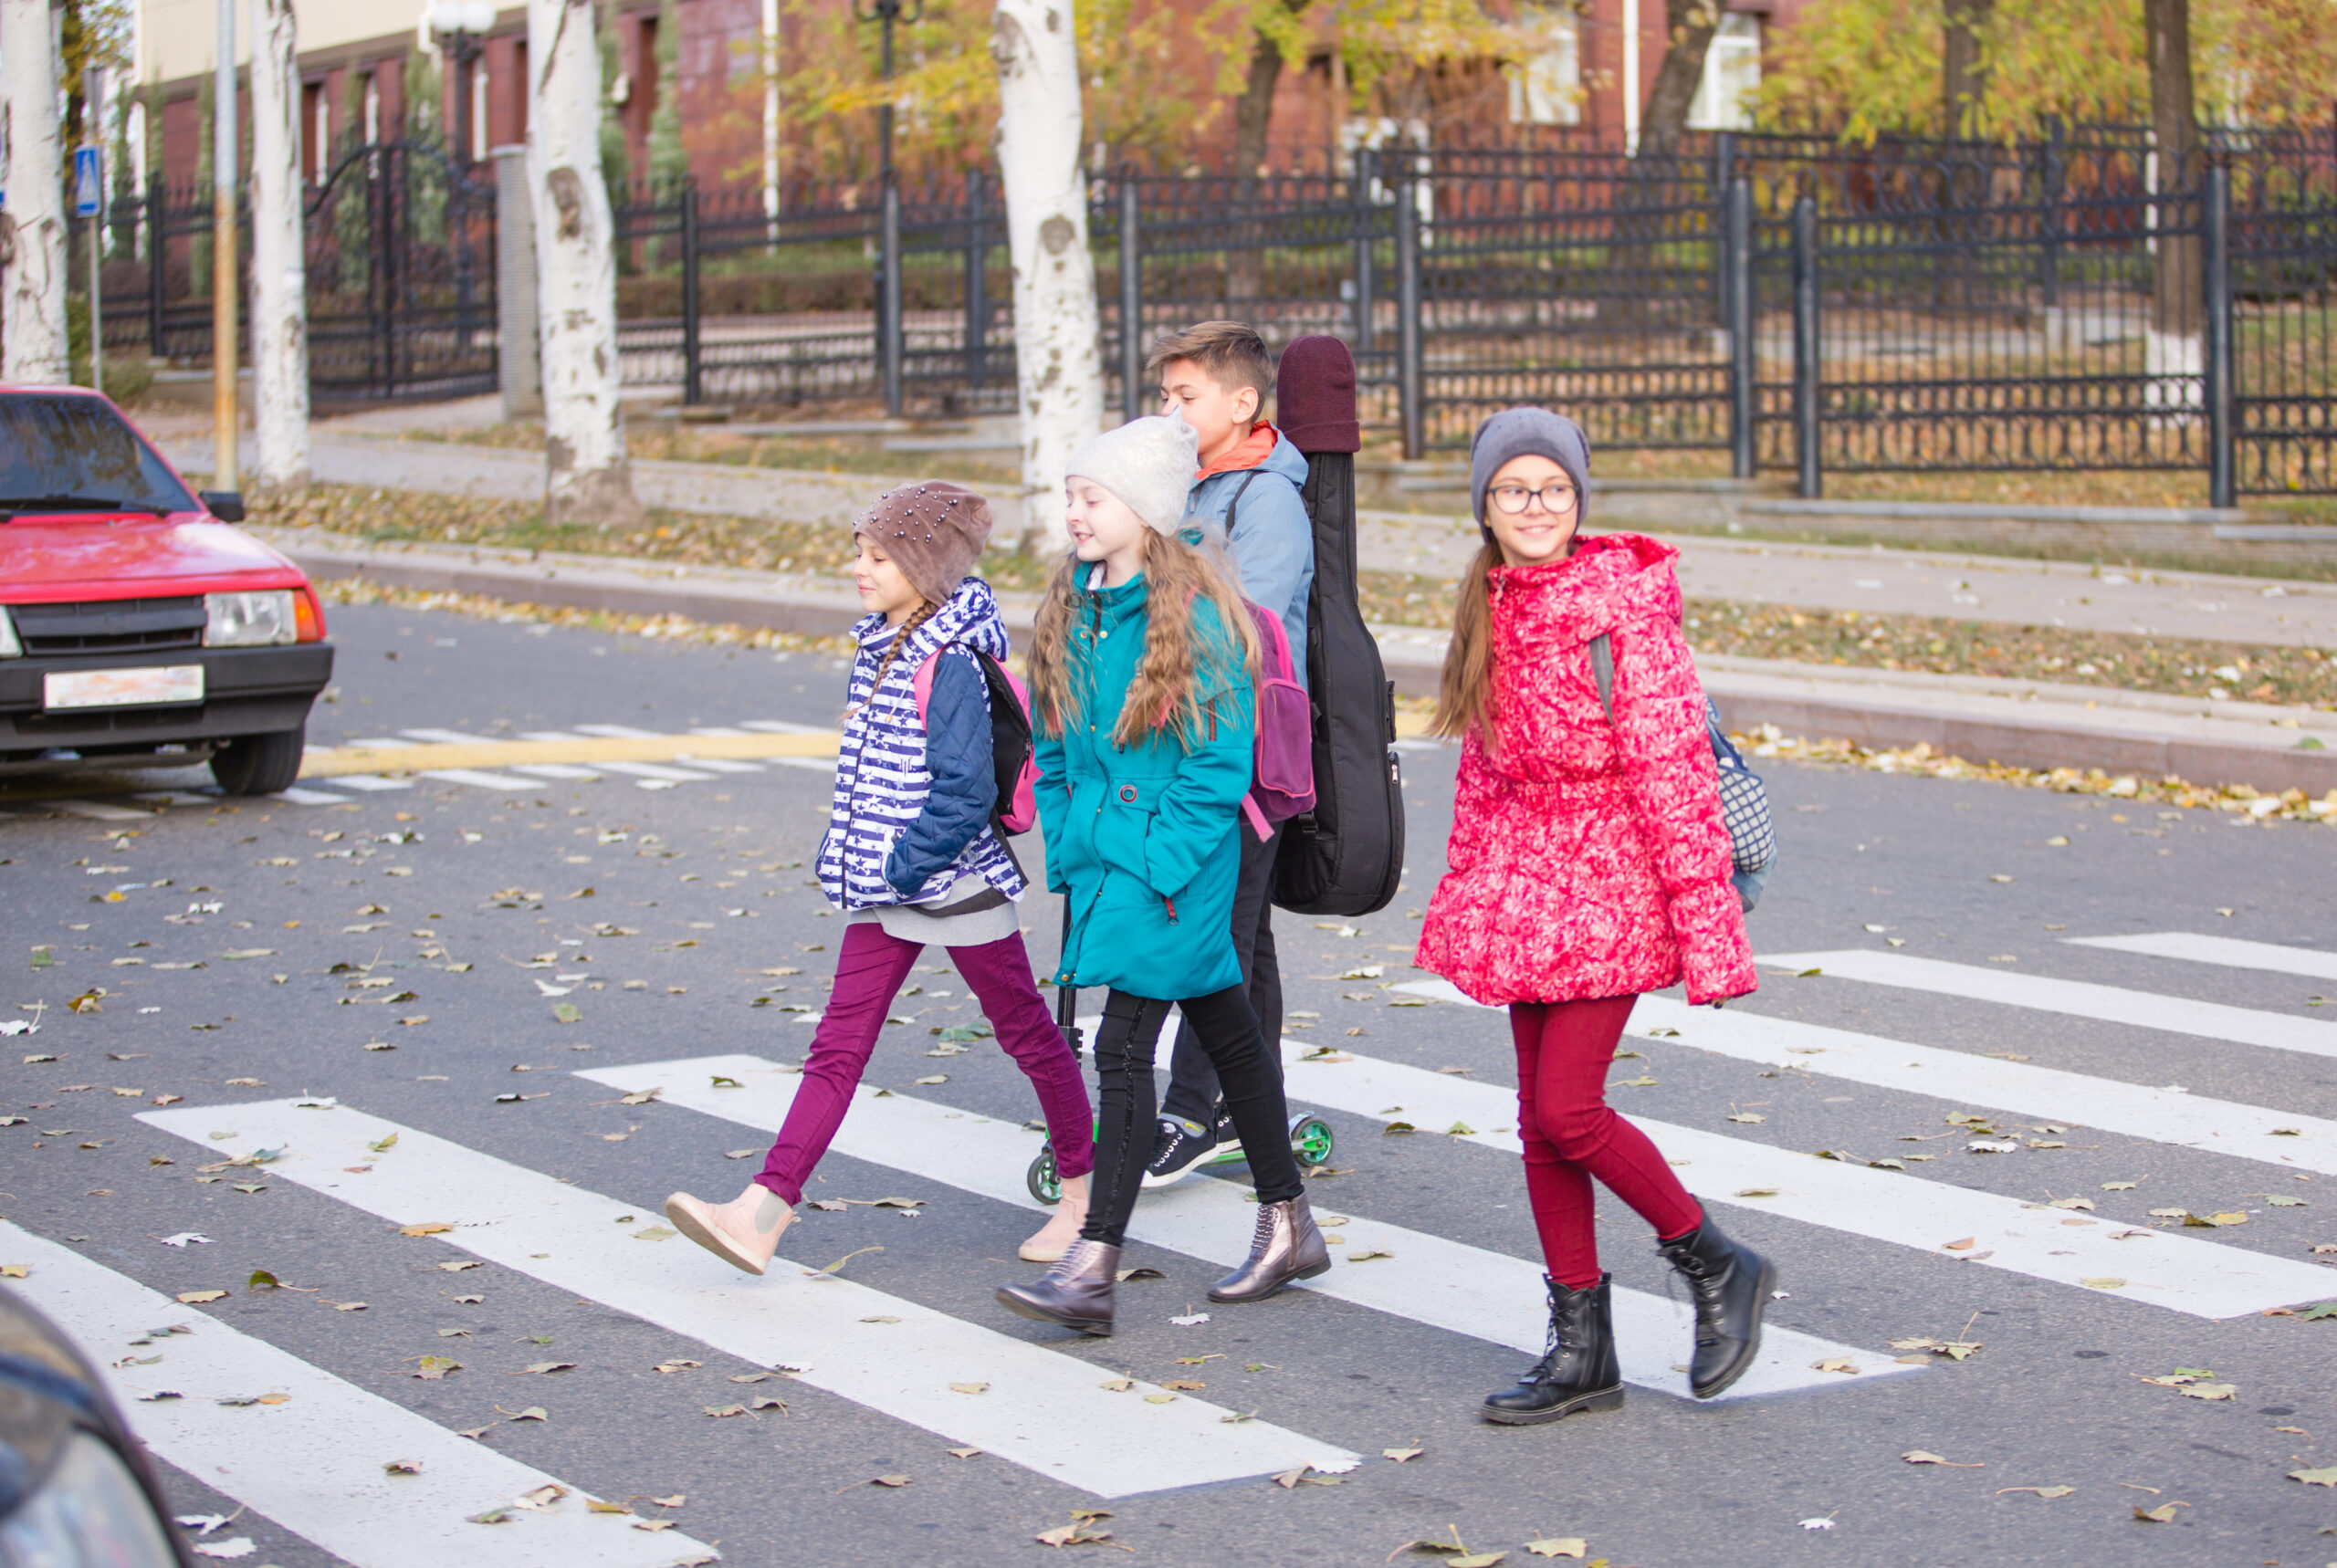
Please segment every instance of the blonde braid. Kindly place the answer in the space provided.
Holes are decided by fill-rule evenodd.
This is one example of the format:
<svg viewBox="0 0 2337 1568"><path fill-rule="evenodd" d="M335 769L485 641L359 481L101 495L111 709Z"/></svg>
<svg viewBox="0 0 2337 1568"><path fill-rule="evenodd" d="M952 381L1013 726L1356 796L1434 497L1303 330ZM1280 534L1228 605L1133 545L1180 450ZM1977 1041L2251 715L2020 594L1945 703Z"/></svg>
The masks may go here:
<svg viewBox="0 0 2337 1568"><path fill-rule="evenodd" d="M872 680L870 701L880 687L892 664L904 650L908 640L924 622L938 612L942 606L931 601L925 601L912 615L903 622L882 659Z"/></svg>

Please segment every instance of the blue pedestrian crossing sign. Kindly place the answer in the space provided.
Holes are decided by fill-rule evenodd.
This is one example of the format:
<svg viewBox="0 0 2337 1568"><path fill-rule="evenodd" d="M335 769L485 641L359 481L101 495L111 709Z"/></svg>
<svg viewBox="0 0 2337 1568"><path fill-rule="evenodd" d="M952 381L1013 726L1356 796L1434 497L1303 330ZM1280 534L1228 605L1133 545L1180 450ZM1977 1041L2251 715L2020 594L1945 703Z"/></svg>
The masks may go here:
<svg viewBox="0 0 2337 1568"><path fill-rule="evenodd" d="M100 148L83 147L76 150L74 165L75 178L75 216L92 217L100 214L103 198L102 172Z"/></svg>

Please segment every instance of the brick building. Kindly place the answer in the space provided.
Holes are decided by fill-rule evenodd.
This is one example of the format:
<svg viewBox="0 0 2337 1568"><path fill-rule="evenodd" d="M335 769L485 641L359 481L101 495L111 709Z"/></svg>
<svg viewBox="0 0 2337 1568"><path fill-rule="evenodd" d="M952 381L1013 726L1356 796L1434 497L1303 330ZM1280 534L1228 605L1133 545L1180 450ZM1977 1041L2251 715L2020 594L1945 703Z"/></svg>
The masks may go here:
<svg viewBox="0 0 2337 1568"><path fill-rule="evenodd" d="M305 166L314 177L330 149L394 133L408 114L415 84L438 79L437 116L451 145L466 124L471 158L526 137L526 10L499 9L476 63L455 69L427 26L428 0L305 0L299 5ZM1663 0L1588 0L1583 5L1518 6L1510 23L1531 36L1530 64L1507 75L1461 61L1445 96L1448 113L1481 131L1503 125L1575 127L1607 141L1628 141L1660 65L1665 42ZM764 60L785 61L793 31L774 0L676 0L671 11L679 33L676 77L683 148L700 183L727 186L775 182L785 152L775 96L766 91ZM215 53L216 0L140 0L137 74L149 102L160 98L162 171L173 183L194 180L206 133L200 99ZM1273 145L1277 160L1314 159L1372 135L1372 123L1341 112L1342 86L1327 45L1282 77L1274 99ZM1764 31L1788 24L1802 0L1727 0L1727 16L1712 50L1692 124L1714 129L1742 122L1742 95L1758 83ZM653 3L611 8L618 68L611 103L636 173L645 172L658 92L660 7ZM1231 146L1231 111L1205 114L1189 161L1206 168L1221 164ZM238 52L248 57L249 0L238 0ZM1198 18L1206 0L1165 0Z"/></svg>

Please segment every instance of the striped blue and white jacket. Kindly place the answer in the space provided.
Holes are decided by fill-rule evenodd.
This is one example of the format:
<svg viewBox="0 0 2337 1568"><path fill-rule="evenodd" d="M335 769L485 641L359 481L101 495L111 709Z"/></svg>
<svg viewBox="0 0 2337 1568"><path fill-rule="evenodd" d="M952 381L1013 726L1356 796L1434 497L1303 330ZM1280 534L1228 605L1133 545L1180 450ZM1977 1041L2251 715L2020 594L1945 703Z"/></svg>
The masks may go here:
<svg viewBox="0 0 2337 1568"><path fill-rule="evenodd" d="M852 629L859 648L848 685L850 714L844 725L829 827L817 856L817 873L830 901L846 912L898 904L954 904L974 894L957 885L967 877L981 878L1009 899L1019 899L1026 887L1022 873L990 821L990 806L969 814L936 797L927 725L917 716L914 680L918 667L936 654L975 667L969 648L1004 659L1009 641L992 590L980 578L967 578L940 610L916 629L887 671L881 689L871 690L876 671L897 633L880 615L871 614ZM905 892L887 881L888 859L926 817L945 815L980 824L938 870ZM995 798L988 743L987 692L980 681L935 680L928 704L935 731L945 728L942 704L961 692L986 705L979 724L947 727L977 731L983 753L976 766L959 769L944 765ZM917 844L929 864L932 846Z"/></svg>

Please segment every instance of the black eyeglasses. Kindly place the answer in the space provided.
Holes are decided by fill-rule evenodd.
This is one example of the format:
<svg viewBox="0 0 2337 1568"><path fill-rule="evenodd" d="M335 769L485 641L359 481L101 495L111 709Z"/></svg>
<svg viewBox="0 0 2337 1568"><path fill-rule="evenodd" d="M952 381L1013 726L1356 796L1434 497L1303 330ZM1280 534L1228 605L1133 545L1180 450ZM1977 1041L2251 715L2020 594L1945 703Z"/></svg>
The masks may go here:
<svg viewBox="0 0 2337 1568"><path fill-rule="evenodd" d="M1526 511L1532 499L1538 497L1548 512L1557 515L1572 511L1577 500L1577 492L1572 484L1565 481L1554 481L1537 490L1520 484L1504 484L1493 486L1489 493L1493 504L1506 515L1522 515Z"/></svg>

